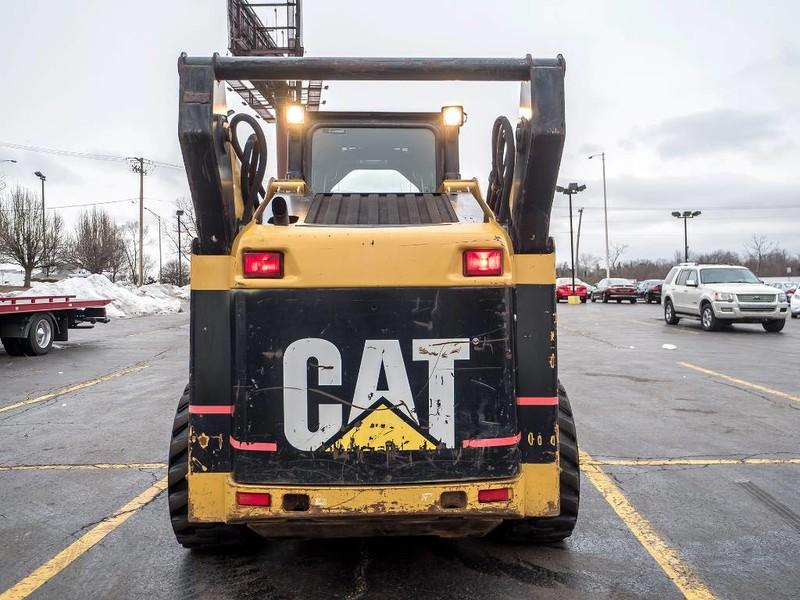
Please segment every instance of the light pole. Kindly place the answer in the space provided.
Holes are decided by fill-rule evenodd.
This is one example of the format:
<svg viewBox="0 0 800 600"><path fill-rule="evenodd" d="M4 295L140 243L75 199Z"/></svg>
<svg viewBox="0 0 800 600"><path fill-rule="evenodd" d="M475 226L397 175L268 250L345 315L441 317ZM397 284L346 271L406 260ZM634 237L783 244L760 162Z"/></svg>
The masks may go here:
<svg viewBox="0 0 800 600"><path fill-rule="evenodd" d="M682 213L678 211L672 211L672 216L676 218L684 220L684 236L685 242L684 246L685 254L685 262L689 262L688 247L688 228L687 223L688 219L694 218L702 214L701 211L683 211Z"/></svg>
<svg viewBox="0 0 800 600"><path fill-rule="evenodd" d="M584 207L578 208L579 218L577 233L576 237L575 254L575 261L576 265L575 269L578 274L580 274L579 263L579 251L581 230L582 218Z"/></svg>
<svg viewBox="0 0 800 600"><path fill-rule="evenodd" d="M181 217L184 213L184 211L180 209L176 210L176 214L178 222L178 254L179 286L183 287L182 260L181 232Z"/></svg>
<svg viewBox="0 0 800 600"><path fill-rule="evenodd" d="M49 269L47 265L47 247L45 213L45 186L46 176L41 171L37 171L33 174L41 180L41 212L42 240L42 249L45 260L44 261L43 269L46 276L49 276Z"/></svg>
<svg viewBox="0 0 800 600"><path fill-rule="evenodd" d="M158 226L159 255L159 283L163 283L162 256L162 238L161 217L156 213L147 207L143 207L157 218Z"/></svg>
<svg viewBox="0 0 800 600"><path fill-rule="evenodd" d="M601 152L589 156L588 159L592 159L600 155L602 163L603 189L604 213L605 241L606 275L607 278L610 278L609 242L608 227L607 201L606 186L605 153Z"/></svg>
<svg viewBox="0 0 800 600"><path fill-rule="evenodd" d="M573 304L581 302L575 293L575 261L573 239L573 227L572 204L572 195L584 191L587 187L584 185L579 185L573 182L569 184L566 188L559 186L556 187L556 191L564 194L569 197L570 232L571 269L572 281L571 295L568 298L568 302Z"/></svg>

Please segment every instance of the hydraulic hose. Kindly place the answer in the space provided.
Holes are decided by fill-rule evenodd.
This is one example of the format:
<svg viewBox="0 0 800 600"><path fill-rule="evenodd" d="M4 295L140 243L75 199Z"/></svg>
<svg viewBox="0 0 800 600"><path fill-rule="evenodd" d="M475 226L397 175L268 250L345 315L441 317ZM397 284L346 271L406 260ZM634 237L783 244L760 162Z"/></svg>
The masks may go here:
<svg viewBox="0 0 800 600"><path fill-rule="evenodd" d="M262 185L266 173L267 163L267 146L264 134L256 119L247 114L239 113L232 117L229 124L232 147L240 162L240 188L244 207L243 222L249 221L254 211L259 206L259 193L264 197L266 193ZM237 133L237 126L244 121L254 130L246 140L243 150L239 144Z"/></svg>
<svg viewBox="0 0 800 600"><path fill-rule="evenodd" d="M514 132L509 120L504 116L499 116L494 123L491 136L492 152L492 168L489 175L489 181L487 195L487 203L501 224L509 225L510 213L509 201L514 172L515 149Z"/></svg>

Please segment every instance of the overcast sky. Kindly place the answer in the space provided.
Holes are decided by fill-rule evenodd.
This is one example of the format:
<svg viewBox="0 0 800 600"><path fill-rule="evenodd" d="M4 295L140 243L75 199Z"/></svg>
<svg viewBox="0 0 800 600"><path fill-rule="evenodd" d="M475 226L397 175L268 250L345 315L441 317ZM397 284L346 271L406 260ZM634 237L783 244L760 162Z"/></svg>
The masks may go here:
<svg viewBox="0 0 800 600"><path fill-rule="evenodd" d="M690 247L697 252L723 248L740 251L752 234L763 235L794 253L800 252L800 46L797 33L800 2L653 2L425 1L407 0L402 3L331 0L305 0L305 46L310 56L554 56L561 52L567 60L567 140L559 181L586 183L588 190L575 198L576 207L585 206L581 252L603 255L601 164L587 155L604 150L607 154L609 221L611 243L629 245L624 257L671 257L683 244L681 224L669 215L672 210L702 209L703 215L690 224ZM123 156L140 155L165 162L182 163L177 141L177 57L182 50L197 56L227 51L225 0L93 1L4 0L0 6L0 82L0 142ZM489 167L489 131L498 114L517 117L518 84L441 83L437 84L330 82L325 109L434 110L453 101L464 105L470 117L462 132L462 175L485 180ZM105 201L120 222L135 219L138 181L123 162L103 162L0 147L0 159L17 159L18 164L0 164L9 186L20 184L38 189L37 169L47 176L47 203L51 208ZM183 171L159 167L145 181L146 206L167 218L174 214L174 198L189 194ZM552 227L562 261L570 256L566 197L556 197ZM70 221L80 208L59 209Z"/></svg>

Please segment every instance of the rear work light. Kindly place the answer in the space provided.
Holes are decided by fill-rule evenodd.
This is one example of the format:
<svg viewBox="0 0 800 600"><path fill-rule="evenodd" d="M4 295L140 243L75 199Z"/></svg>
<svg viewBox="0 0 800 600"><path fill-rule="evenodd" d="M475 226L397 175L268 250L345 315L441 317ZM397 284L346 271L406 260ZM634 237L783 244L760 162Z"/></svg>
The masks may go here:
<svg viewBox="0 0 800 600"><path fill-rule="evenodd" d="M241 506L252 506L269 507L271 504L271 497L269 493L237 492L236 498L237 500L237 504Z"/></svg>
<svg viewBox="0 0 800 600"><path fill-rule="evenodd" d="M503 254L501 249L483 249L479 250L468 250L464 252L463 258L464 276L470 277L477 276L497 276L502 275L503 269Z"/></svg>
<svg viewBox="0 0 800 600"><path fill-rule="evenodd" d="M244 261L243 265L245 277L258 278L283 278L283 256L281 252L246 252L244 255Z"/></svg>
<svg viewBox="0 0 800 600"><path fill-rule="evenodd" d="M501 488L499 489L489 489L479 490L478 495L478 501L481 503L485 503L507 501L510 499L510 490L507 488Z"/></svg>

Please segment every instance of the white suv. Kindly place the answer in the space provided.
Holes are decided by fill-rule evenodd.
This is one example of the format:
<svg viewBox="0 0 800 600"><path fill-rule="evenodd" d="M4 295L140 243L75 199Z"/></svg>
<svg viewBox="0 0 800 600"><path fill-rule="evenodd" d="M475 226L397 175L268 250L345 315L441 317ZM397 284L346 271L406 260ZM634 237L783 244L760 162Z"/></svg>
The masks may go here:
<svg viewBox="0 0 800 600"><path fill-rule="evenodd" d="M665 279L662 291L665 321L673 326L683 317L699 318L704 330L713 331L724 325L735 323L761 323L766 332L778 332L783 329L788 315L787 295L781 290L765 285L747 268L739 266L684 263L673 268Z"/></svg>

